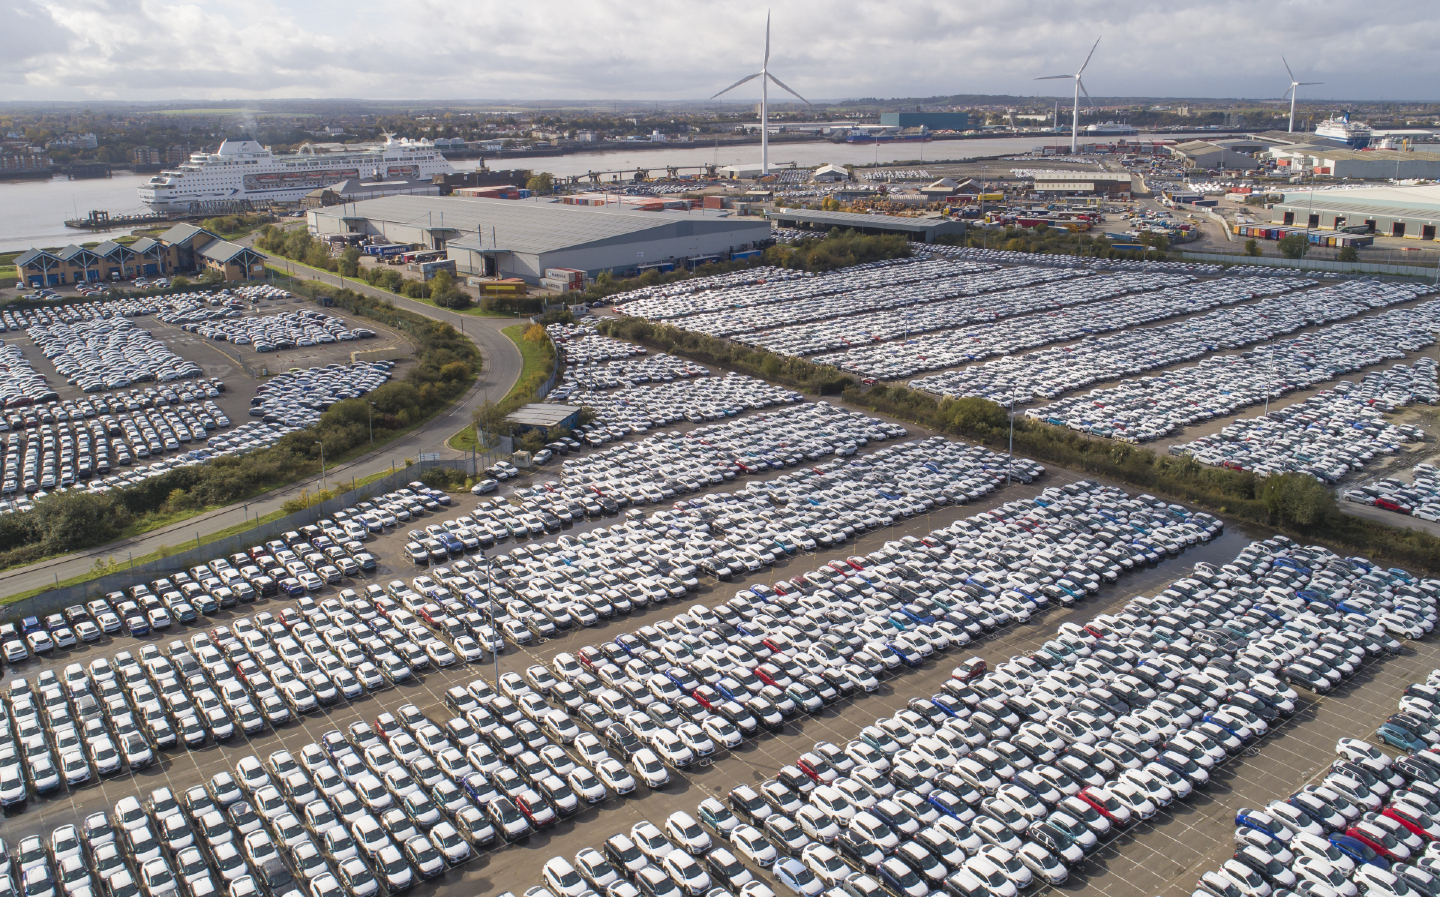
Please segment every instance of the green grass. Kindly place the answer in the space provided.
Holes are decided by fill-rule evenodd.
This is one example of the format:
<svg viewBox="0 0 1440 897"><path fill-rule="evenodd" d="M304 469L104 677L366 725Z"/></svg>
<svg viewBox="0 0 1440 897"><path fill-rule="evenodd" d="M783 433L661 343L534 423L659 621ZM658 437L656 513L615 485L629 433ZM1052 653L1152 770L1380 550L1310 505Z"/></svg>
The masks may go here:
<svg viewBox="0 0 1440 897"><path fill-rule="evenodd" d="M542 344L528 341L522 337L529 324L517 324L502 329L502 333L515 343L522 355L523 364L521 373L510 391L497 405L517 394L531 374L546 367L551 362ZM480 450L473 426L468 424L445 442L451 448L462 451Z"/></svg>
<svg viewBox="0 0 1440 897"><path fill-rule="evenodd" d="M0 266L0 282L14 280L17 275L17 270L15 266L11 265L9 266Z"/></svg>
<svg viewBox="0 0 1440 897"><path fill-rule="evenodd" d="M465 309L443 309L443 310L474 317L507 318L526 317L522 314L518 316L513 314L483 309L478 305L473 305ZM416 301L438 308L435 302L428 298L417 298Z"/></svg>

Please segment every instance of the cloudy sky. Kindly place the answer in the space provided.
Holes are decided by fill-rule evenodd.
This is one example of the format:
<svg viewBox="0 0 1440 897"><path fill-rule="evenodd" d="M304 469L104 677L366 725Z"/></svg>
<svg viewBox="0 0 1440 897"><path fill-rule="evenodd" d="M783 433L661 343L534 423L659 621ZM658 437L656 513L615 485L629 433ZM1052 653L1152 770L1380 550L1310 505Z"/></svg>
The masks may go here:
<svg viewBox="0 0 1440 897"><path fill-rule="evenodd" d="M967 93L1068 95L1068 84L1031 79L1075 70L1097 35L1103 38L1084 79L1091 95L1277 98L1289 86L1280 57L1286 55L1299 80L1326 82L1301 94L1318 99L1440 100L1440 6L1407 0L1358 5L1354 0L1255 3L1214 0L1177 11L1152 0L998 0L852 0L703 3L692 0L529 0L525 2L399 0L0 0L0 100L134 100L341 97L384 99L702 99L760 66L766 9L772 10L772 71L808 98L925 96ZM738 101L759 96L754 82L733 94Z"/></svg>

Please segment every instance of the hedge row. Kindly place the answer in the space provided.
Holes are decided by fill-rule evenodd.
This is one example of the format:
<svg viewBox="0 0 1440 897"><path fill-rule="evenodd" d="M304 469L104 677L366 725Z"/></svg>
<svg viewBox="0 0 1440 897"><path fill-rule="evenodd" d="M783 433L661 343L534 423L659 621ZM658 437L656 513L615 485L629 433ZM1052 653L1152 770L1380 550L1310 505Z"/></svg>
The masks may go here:
<svg viewBox="0 0 1440 897"><path fill-rule="evenodd" d="M1341 513L1332 491L1311 477L1296 473L1260 478L1256 474L1203 465L1191 458L1162 455L1148 449L1092 437L1017 415L1014 420L1014 450L1017 454L1111 480L1176 501L1224 514L1234 520L1280 530L1302 541L1322 543L1345 555L1359 555L1431 574L1440 572L1440 538L1420 530L1400 527ZM635 318L611 318L598 325L601 333L638 342L648 347L735 370L818 395L840 393L849 404L996 449L1007 450L1011 433L1009 415L1001 405L979 398L944 399L904 386L877 386L866 390L838 369Z"/></svg>

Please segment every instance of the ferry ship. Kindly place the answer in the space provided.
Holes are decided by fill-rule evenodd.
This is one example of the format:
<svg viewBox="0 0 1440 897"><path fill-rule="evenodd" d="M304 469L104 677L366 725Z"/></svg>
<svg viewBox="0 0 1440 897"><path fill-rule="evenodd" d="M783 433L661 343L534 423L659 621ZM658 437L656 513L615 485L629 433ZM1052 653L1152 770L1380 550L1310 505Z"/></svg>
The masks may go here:
<svg viewBox="0 0 1440 897"><path fill-rule="evenodd" d="M1370 142L1372 135L1372 129L1364 123L1350 121L1349 112L1345 111L1324 121L1317 126L1315 132L1315 136L1331 141L1341 143L1353 149L1365 148Z"/></svg>
<svg viewBox="0 0 1440 897"><path fill-rule="evenodd" d="M1085 129L1086 133L1092 135L1138 135L1138 130L1130 125L1112 121L1088 125Z"/></svg>
<svg viewBox="0 0 1440 897"><path fill-rule="evenodd" d="M193 153L188 161L152 177L138 189L141 202L156 212L188 211L196 204L246 200L256 204L272 202L294 203L312 191L350 178L399 179L428 179L431 175L455 171L430 140L411 141L387 135L383 145L340 152L320 152L306 144L296 153L277 156L254 139L226 140L212 153Z"/></svg>

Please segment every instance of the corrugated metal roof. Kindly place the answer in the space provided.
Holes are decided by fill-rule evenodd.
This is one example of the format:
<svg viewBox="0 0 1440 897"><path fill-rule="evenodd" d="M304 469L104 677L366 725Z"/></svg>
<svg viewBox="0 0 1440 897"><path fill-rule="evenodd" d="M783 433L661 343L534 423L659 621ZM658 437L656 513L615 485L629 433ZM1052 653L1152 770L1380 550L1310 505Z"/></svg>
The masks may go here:
<svg viewBox="0 0 1440 897"><path fill-rule="evenodd" d="M571 206L558 203L467 197L430 197L399 195L312 211L316 217L363 218L388 225L438 229L442 228L461 236L448 241L453 245L475 248L476 244L462 235L477 235L478 243L488 250L496 243L506 251L532 254L551 252L619 238L654 239L688 234L663 233L688 223L694 235L727 231L765 228L766 234L747 235L742 242L768 237L768 223L761 219L717 216L714 212L641 212L618 207Z"/></svg>
<svg viewBox="0 0 1440 897"><path fill-rule="evenodd" d="M1377 186L1350 190L1285 191L1282 204L1288 207L1313 204L1316 209L1375 213L1388 216L1427 217L1440 216L1440 186Z"/></svg>
<svg viewBox="0 0 1440 897"><path fill-rule="evenodd" d="M780 209L770 213L771 218L778 221L790 220L841 227L872 228L921 232L944 227L952 222L939 218L910 218L872 214L794 209Z"/></svg>
<svg viewBox="0 0 1440 897"><path fill-rule="evenodd" d="M513 423L527 426L546 427L557 426L567 418L581 410L581 406L559 404L533 403L523 406L510 414L507 419Z"/></svg>
<svg viewBox="0 0 1440 897"><path fill-rule="evenodd" d="M243 246L228 241L216 240L206 244L196 251L198 255L221 263L227 263L236 257L252 251Z"/></svg>

